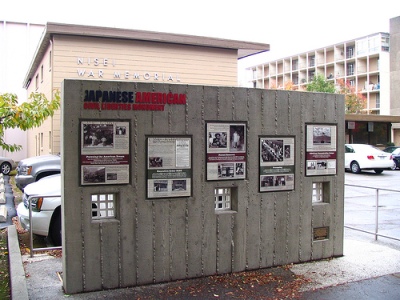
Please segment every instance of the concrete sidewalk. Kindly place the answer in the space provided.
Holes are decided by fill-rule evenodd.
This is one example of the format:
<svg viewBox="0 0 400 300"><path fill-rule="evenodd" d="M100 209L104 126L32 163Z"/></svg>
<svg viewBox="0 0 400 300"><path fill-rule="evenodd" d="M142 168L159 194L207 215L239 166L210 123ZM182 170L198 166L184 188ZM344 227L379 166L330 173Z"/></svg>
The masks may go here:
<svg viewBox="0 0 400 300"><path fill-rule="evenodd" d="M293 265L286 269L270 268L265 271L272 273L281 271L280 277L291 280L293 274L304 277L308 283L302 285L296 298L307 299L400 299L400 252L398 247L390 247L378 242L374 242L372 237L368 240L358 240L345 238L344 257L332 259ZM26 277L25 282L21 282L21 273L11 274L12 284L14 299L40 299L40 300L69 298L70 299L162 299L185 299L190 298L213 299L217 298L226 299L234 298L235 292L227 293L225 287L216 288L210 293L206 293L194 295L184 291L184 284L205 280L203 279L194 279L162 284L157 284L137 287L69 295L63 293L61 280L62 274L62 258L45 254L37 254L32 258L28 255L11 258L11 265L24 263ZM279 299L279 295L274 294L274 290L265 286L257 289L262 294L261 299ZM173 295L161 296L160 292L178 286L180 292ZM17 234L9 234L9 243L18 243ZM15 226L9 226L9 232L15 230ZM255 299L253 296L246 299Z"/></svg>

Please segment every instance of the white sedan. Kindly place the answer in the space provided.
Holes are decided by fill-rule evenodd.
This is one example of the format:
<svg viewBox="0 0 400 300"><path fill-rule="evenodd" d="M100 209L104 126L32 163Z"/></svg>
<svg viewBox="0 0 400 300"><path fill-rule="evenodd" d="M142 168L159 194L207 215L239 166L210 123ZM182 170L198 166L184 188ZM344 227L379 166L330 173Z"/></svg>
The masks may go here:
<svg viewBox="0 0 400 300"><path fill-rule="evenodd" d="M354 173L359 173L363 170L374 170L378 174L382 173L384 169L385 170L390 170L393 166L394 162L393 162L391 154L383 151L373 146L365 144L345 144L345 169L350 169Z"/></svg>

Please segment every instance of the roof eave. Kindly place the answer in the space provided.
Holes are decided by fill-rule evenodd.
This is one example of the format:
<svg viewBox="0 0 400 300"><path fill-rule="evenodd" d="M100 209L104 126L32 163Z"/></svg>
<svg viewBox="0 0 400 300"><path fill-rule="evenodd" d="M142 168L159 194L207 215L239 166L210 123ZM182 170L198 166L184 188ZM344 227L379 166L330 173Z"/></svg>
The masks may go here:
<svg viewBox="0 0 400 300"><path fill-rule="evenodd" d="M66 35L87 36L105 38L136 40L155 42L160 42L174 44L189 45L237 50L238 58L239 59L260 53L265 52L270 50L270 45L268 44L225 39L178 34L149 31L115 28L92 26L55 23L46 23L45 29L38 46L23 83L23 87L27 88L28 84L36 71L39 63L47 48L53 35Z"/></svg>

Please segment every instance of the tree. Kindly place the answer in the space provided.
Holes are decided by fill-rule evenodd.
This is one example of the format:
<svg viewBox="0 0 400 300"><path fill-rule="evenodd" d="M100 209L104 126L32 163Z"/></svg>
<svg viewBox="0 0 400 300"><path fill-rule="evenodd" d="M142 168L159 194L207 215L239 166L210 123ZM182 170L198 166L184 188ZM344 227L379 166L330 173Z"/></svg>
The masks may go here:
<svg viewBox="0 0 400 300"><path fill-rule="evenodd" d="M331 93L335 93L336 89L334 83L326 80L323 75L319 74L316 74L313 79L308 85L307 83L306 90L309 92L316 92Z"/></svg>
<svg viewBox="0 0 400 300"><path fill-rule="evenodd" d="M19 105L17 95L9 93L0 94L0 147L10 152L14 152L20 150L22 146L14 144L7 144L4 140L4 134L6 129L13 128L19 128L25 131L32 128L40 126L47 118L53 116L55 111L60 108L60 95L58 91L54 93L53 100L48 100L44 94L36 93L32 93L27 101Z"/></svg>
<svg viewBox="0 0 400 300"><path fill-rule="evenodd" d="M362 114L364 109L366 105L366 99L362 94L358 93L355 91L355 87L350 85L349 81L345 81L342 79L338 79L337 82L338 89L338 93L346 95L345 96L345 113L348 114Z"/></svg>

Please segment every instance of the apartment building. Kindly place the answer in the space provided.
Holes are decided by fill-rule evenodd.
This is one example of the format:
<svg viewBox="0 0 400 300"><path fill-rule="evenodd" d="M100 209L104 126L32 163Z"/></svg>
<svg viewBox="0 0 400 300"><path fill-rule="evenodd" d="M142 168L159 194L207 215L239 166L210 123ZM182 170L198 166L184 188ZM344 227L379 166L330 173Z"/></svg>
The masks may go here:
<svg viewBox="0 0 400 300"><path fill-rule="evenodd" d="M59 90L64 79L105 80L111 80L131 82L143 82L234 86L238 86L237 59L269 50L269 44L257 43L204 37L125 29L53 23L47 23L40 40L35 54L26 74L23 84L29 94L33 92L44 93L50 100L55 90ZM60 152L60 111L46 121L41 126L28 131L28 156L33 156L47 154L55 154Z"/></svg>
<svg viewBox="0 0 400 300"><path fill-rule="evenodd" d="M395 75L391 70L391 61L398 51L398 46L392 49L391 36L398 36L399 26L395 26L399 21L400 17L390 19L390 33L380 32L351 40L267 62L247 68L247 72L251 72L249 86L266 89L283 89L290 83L298 90L303 90L307 84L311 82L316 74L322 74L329 81L335 84L338 79L342 79L354 86L355 90L363 95L366 99L365 116L346 115L346 142L357 143L368 143L384 147L389 141L400 145L400 117L393 109L397 100L391 99L391 81Z"/></svg>
<svg viewBox="0 0 400 300"><path fill-rule="evenodd" d="M273 88L282 89L289 83L293 83L296 89L304 89L307 84L312 81L316 74L322 74L329 81L335 83L337 79L343 79L347 81L366 97L367 103L365 110L369 114L381 114L386 115L390 113L390 96L388 87L390 86L390 63L389 44L390 34L381 32L364 37L287 57L252 67L253 77L253 87L269 89Z"/></svg>

